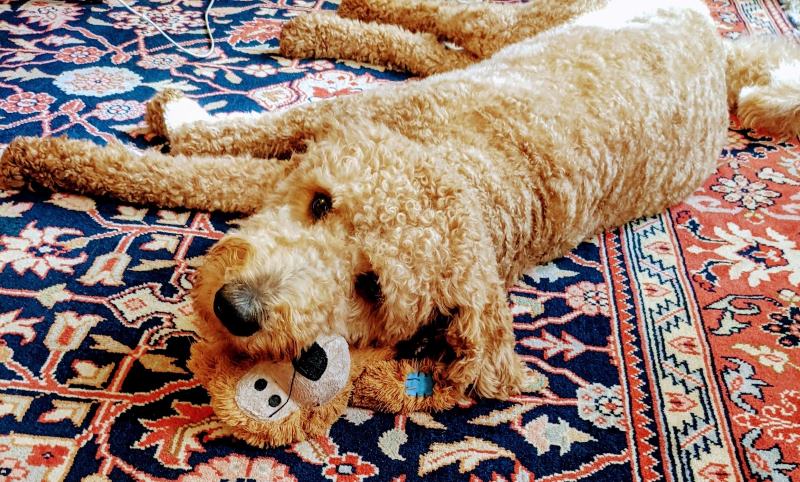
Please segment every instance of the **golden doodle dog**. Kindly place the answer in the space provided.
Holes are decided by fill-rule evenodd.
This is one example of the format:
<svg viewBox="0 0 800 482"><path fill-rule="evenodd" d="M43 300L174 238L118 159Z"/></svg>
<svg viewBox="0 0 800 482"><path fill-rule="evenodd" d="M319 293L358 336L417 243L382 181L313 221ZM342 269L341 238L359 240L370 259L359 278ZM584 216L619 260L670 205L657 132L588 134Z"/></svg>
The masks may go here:
<svg viewBox="0 0 800 482"><path fill-rule="evenodd" d="M427 77L420 80L256 116L210 117L193 101L174 92L163 92L151 103L147 122L170 140L172 153L134 153L119 145L100 147L85 141L19 138L7 148L0 164L0 178L9 183L32 180L51 188L111 196L130 202L241 212L251 215L212 248L198 272L192 298L205 336L253 359L293 359L321 336L338 335L352 347L395 346L435 320L444 320L440 334L454 354L444 369L444 379L456 392L503 399L521 391L526 371L517 354L506 292L524 268L560 256L594 233L661 211L692 193L713 172L727 133L729 107L735 107L742 123L786 134L800 133L800 52L789 40L730 42L721 39L700 0L534 0L524 5L470 4L429 0L344 0L337 14L315 13L298 17L284 26L280 48L286 56L346 58L388 65Z"/></svg>

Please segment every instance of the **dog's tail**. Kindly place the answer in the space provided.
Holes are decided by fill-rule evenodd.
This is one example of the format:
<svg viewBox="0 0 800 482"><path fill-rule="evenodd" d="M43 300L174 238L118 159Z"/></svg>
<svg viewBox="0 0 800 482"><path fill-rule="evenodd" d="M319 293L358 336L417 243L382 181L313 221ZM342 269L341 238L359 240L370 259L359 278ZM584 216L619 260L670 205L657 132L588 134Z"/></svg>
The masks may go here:
<svg viewBox="0 0 800 482"><path fill-rule="evenodd" d="M733 41L726 41L728 104L736 113L743 126L764 129L772 133L793 136L800 135L800 45L789 38L773 37L751 37Z"/></svg>

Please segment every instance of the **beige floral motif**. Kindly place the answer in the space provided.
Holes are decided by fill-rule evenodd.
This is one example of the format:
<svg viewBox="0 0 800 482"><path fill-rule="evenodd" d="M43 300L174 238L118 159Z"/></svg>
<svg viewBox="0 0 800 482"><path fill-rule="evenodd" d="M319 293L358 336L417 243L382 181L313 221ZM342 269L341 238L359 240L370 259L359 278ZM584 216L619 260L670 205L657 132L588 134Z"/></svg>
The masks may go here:
<svg viewBox="0 0 800 482"><path fill-rule="evenodd" d="M181 226L185 225L188 221L191 213L187 212L177 212L169 210L159 210L157 214L159 218L157 221L158 223L165 224Z"/></svg>
<svg viewBox="0 0 800 482"><path fill-rule="evenodd" d="M508 458L515 459L514 453L490 441L469 436L459 442L445 443L433 443L427 452L421 455L419 461L419 476L425 476L441 468L455 463L459 464L458 471L463 474L474 470L481 462L501 458Z"/></svg>
<svg viewBox="0 0 800 482"><path fill-rule="evenodd" d="M20 337L22 345L24 345L34 340L36 336L36 332L34 328L35 324L40 322L44 318L20 318L21 308L10 312L0 313L0 336L13 335Z"/></svg>
<svg viewBox="0 0 800 482"><path fill-rule="evenodd" d="M758 362L763 365L772 369L778 373L783 373L787 364L793 367L793 363L789 363L789 356L785 353L781 351L772 349L764 345L757 347L746 344L734 344L733 348L741 350L753 356L757 357Z"/></svg>
<svg viewBox="0 0 800 482"><path fill-rule="evenodd" d="M724 243L712 250L707 250L697 246L690 246L687 251L696 254L708 251L722 257L728 266L728 275L731 280L740 280L746 273L749 286L756 287L765 281L770 281L772 276L781 273L787 273L789 283L796 286L800 285L800 252L795 241L771 228L766 228L766 236L757 236L747 229L743 229L734 223L728 223L726 227L718 226L714 228L714 233Z"/></svg>
<svg viewBox="0 0 800 482"><path fill-rule="evenodd" d="M65 209L82 212L86 212L94 210L96 207L95 201L88 197L80 195L64 193L54 193L47 202Z"/></svg>
<svg viewBox="0 0 800 482"><path fill-rule="evenodd" d="M277 69L269 65L263 64L253 64L248 66L244 69L244 73L258 78L264 78L277 73Z"/></svg>
<svg viewBox="0 0 800 482"><path fill-rule="evenodd" d="M104 385L110 376L114 368L114 363L98 366L94 362L87 360L77 360L71 365L77 376L71 378L67 380L67 384L72 385L81 385L100 388Z"/></svg>
<svg viewBox="0 0 800 482"><path fill-rule="evenodd" d="M223 480L246 480L270 482L296 482L296 478L291 474L288 467L269 457L262 457L251 459L242 455L232 454L225 457L217 457L195 467L193 471L180 477L178 482L201 482Z"/></svg>
<svg viewBox="0 0 800 482"><path fill-rule="evenodd" d="M28 410L31 404L34 400L34 397L20 395L16 395L7 393L3 393L3 395L0 399L0 417L11 415L20 423ZM0 357L0 361L3 361L1 355ZM0 348L4 348L1 345Z"/></svg>
<svg viewBox="0 0 800 482"><path fill-rule="evenodd" d="M603 284L595 284L587 281L583 281L566 288L566 300L568 305L573 308L582 312L587 315L592 316L600 314L607 316L610 314L609 300L606 288Z"/></svg>
<svg viewBox="0 0 800 482"><path fill-rule="evenodd" d="M119 214L112 216L113 219L117 219L127 221L143 221L148 211L146 208L141 209L122 205L117 208Z"/></svg>
<svg viewBox="0 0 800 482"><path fill-rule="evenodd" d="M62 236L71 235L82 235L80 231L68 228L47 227L42 230L36 228L36 221L31 221L20 233L19 237L7 236L0 236L0 271L10 265L15 272L21 275L30 270L42 279L52 270L69 274L73 273L74 267L86 260L86 254L82 253L78 256L70 258L61 256L66 253L65 242L59 240Z"/></svg>
<svg viewBox="0 0 800 482"><path fill-rule="evenodd" d="M44 422L55 423L65 420L69 420L76 427L80 427L91 409L91 403L53 399L52 404L53 408L49 411L44 413L39 417L38 422Z"/></svg>
<svg viewBox="0 0 800 482"><path fill-rule="evenodd" d="M722 198L729 202L739 204L747 209L752 210L762 206L768 206L774 204L772 199L781 196L777 192L767 189L766 183L762 182L752 182L744 176L740 174L735 174L732 179L722 177L718 178L719 184L711 186L711 190L725 194Z"/></svg>
<svg viewBox="0 0 800 482"><path fill-rule="evenodd" d="M7 202L3 203L0 203L0 218L4 217L9 218L18 218L22 217L22 214L29 210L33 205L33 203L24 203Z"/></svg>
<svg viewBox="0 0 800 482"><path fill-rule="evenodd" d="M124 284L123 279L124 273L128 266L131 260L131 256L125 253L112 252L96 257L88 271L78 280L83 284L89 286L99 285L108 286L120 286Z"/></svg>
<svg viewBox="0 0 800 482"><path fill-rule="evenodd" d="M74 4L59 0L34 0L27 2L21 6L19 16L26 19L28 23L36 24L53 29L60 28L69 22L76 20L83 10Z"/></svg>
<svg viewBox="0 0 800 482"><path fill-rule="evenodd" d="M97 315L81 315L72 311L65 312L57 313L54 320L49 329L44 341L45 346L52 351L59 351L64 352L78 349L83 341L94 326L104 318Z"/></svg>
<svg viewBox="0 0 800 482"><path fill-rule="evenodd" d="M400 450L404 444L408 441L408 436L405 430L396 427L388 430L381 435L378 440L378 446L384 454L392 460L404 461L407 459L400 454Z"/></svg>
<svg viewBox="0 0 800 482"><path fill-rule="evenodd" d="M446 430L447 428L445 425L435 420L433 416L429 413L425 412L416 412L409 414L409 420L423 427L431 429Z"/></svg>
<svg viewBox="0 0 800 482"><path fill-rule="evenodd" d="M183 57L175 54L155 54L157 55L146 56L136 64L139 66L148 69L169 70L181 67L187 62Z"/></svg>
<svg viewBox="0 0 800 482"><path fill-rule="evenodd" d="M124 121L139 118L145 113L145 107L141 102L129 100L115 99L114 100L98 104L95 109L95 114L99 119L104 120Z"/></svg>
<svg viewBox="0 0 800 482"><path fill-rule="evenodd" d="M609 387L596 383L587 386L578 388L577 393L577 401L578 415L583 419L591 422L596 426L600 428L609 428L614 427L624 431L626 428L624 408L622 400L622 390L620 386L616 385Z"/></svg>
<svg viewBox="0 0 800 482"><path fill-rule="evenodd" d="M54 84L63 91L68 94L79 96L101 97L128 92L139 86L142 80L141 76L125 68L113 67L90 67L81 69L66 71L58 75L54 80Z"/></svg>
<svg viewBox="0 0 800 482"><path fill-rule="evenodd" d="M757 413L741 413L733 417L735 422L749 429L757 428L763 431L765 436L779 442L785 442L789 444L795 444L800 442L800 419L798 415L800 411L800 390L786 390L780 393L780 402L775 405L766 405Z"/></svg>
<svg viewBox="0 0 800 482"><path fill-rule="evenodd" d="M163 249L170 253L174 253L178 245L180 240L178 237L171 235L155 233L151 235L151 241L142 244L140 249L147 251L155 251Z"/></svg>
<svg viewBox="0 0 800 482"><path fill-rule="evenodd" d="M526 441L535 447L539 456L543 455L549 451L552 445L559 447L559 455L563 456L569 452L572 448L572 443L583 443L596 440L588 434L587 434L570 426L569 423L561 419L556 423L550 422L547 415L542 415L521 426L515 426L514 428L525 437Z"/></svg>

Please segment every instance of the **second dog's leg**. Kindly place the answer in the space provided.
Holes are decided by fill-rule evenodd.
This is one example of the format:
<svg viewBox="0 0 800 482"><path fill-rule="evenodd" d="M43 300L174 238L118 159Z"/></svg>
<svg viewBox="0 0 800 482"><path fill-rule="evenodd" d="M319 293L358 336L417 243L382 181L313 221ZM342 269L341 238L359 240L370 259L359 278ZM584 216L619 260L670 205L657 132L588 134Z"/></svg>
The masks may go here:
<svg viewBox="0 0 800 482"><path fill-rule="evenodd" d="M266 160L249 157L230 157L222 158L171 156L149 150L139 156L117 143L102 147L88 141L59 138L18 138L9 145L0 158L0 187L14 187L32 180L48 188L110 197L127 202L193 209L248 213L256 211L262 205L262 200L276 182L284 178L293 166L291 161Z"/></svg>
<svg viewBox="0 0 800 482"><path fill-rule="evenodd" d="M429 32L459 45L480 58L488 57L507 45L511 44L562 24L602 4L606 0L534 0L529 3L520 5L506 5L487 3L477 3L465 4L454 1L430 0L342 0L338 13L344 17L397 25L416 32Z"/></svg>
<svg viewBox="0 0 800 482"><path fill-rule="evenodd" d="M380 23L398 25L415 32L427 32L456 43L480 58L488 57L502 46L500 37L507 35L515 25L520 7L516 5L502 5L487 3L465 5L460 3L434 0L342 0L338 12L339 16ZM468 42L468 37L473 35L480 38L478 42Z"/></svg>
<svg viewBox="0 0 800 482"><path fill-rule="evenodd" d="M394 25L384 25L343 18L329 13L312 13L297 17L284 25L281 36L280 47L282 54L288 57L348 59L378 64L424 76L464 67L479 59L465 51L451 49L441 44L432 33L414 33Z"/></svg>

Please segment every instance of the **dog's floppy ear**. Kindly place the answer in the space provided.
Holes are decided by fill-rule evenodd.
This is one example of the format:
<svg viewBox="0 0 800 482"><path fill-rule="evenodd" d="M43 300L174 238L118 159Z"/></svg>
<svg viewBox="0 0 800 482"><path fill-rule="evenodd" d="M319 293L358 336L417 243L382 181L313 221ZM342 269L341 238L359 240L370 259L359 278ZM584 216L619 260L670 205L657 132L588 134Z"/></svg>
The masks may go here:
<svg viewBox="0 0 800 482"><path fill-rule="evenodd" d="M463 394L470 386L479 397L505 399L520 392L525 380L525 372L522 362L514 351L515 341L512 326L512 316L506 300L506 292L502 283L489 281L485 286L472 286L476 288L472 293L472 299L461 304L455 309L446 336L456 355L448 370L448 378Z"/></svg>
<svg viewBox="0 0 800 482"><path fill-rule="evenodd" d="M470 219L461 231L461 239L456 240L451 247L453 264L444 286L442 300L448 305L440 308L450 313L451 320L446 332L446 337L455 354L455 359L448 368L447 377L463 394L471 387L479 397L504 399L520 392L525 380L526 369L514 350L515 340L512 324L513 320L508 304L504 280L500 278L495 254L482 222L471 215Z"/></svg>

